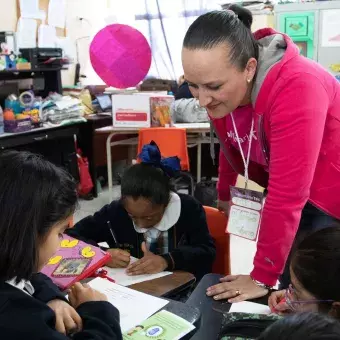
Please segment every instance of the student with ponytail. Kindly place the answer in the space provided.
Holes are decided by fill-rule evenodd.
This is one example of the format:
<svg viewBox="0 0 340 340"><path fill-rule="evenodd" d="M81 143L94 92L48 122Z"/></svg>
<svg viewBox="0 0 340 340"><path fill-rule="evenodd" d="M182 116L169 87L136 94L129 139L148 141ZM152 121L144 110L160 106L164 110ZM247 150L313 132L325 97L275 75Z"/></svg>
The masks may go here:
<svg viewBox="0 0 340 340"><path fill-rule="evenodd" d="M340 217L340 197L337 193L340 189L340 85L335 78L318 64L300 55L298 48L288 36L267 28L251 33L252 16L249 10L233 4L227 11L213 11L198 17L189 28L183 41L182 60L185 78L193 95L208 112L221 146L219 168L218 207L229 214L230 185L235 185L237 176L241 174L266 188L268 192L260 221L254 233L260 228L253 270L249 275L235 275L226 277L218 284L208 289L207 294L217 299L228 299L231 303L266 295L280 277L281 288L287 288L290 281L289 272L289 254L294 241L301 241L308 232L315 231L321 225L329 225Z"/></svg>

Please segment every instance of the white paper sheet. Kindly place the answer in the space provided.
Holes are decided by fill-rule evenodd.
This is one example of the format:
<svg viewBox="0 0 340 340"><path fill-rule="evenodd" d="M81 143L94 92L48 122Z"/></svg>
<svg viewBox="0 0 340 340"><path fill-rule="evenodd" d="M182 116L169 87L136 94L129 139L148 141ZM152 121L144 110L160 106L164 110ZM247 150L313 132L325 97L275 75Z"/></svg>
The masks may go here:
<svg viewBox="0 0 340 340"><path fill-rule="evenodd" d="M38 47L41 48L52 48L56 46L56 44L57 36L55 27L48 25L41 25L39 26L38 35Z"/></svg>
<svg viewBox="0 0 340 340"><path fill-rule="evenodd" d="M119 285L113 283L105 279L97 278L88 283L91 287L105 294L108 298L109 302L115 306L120 311L120 323L122 332L126 332L134 326L139 324L161 309L168 304L168 301L145 294Z"/></svg>
<svg viewBox="0 0 340 340"><path fill-rule="evenodd" d="M105 271L106 269L108 273L107 275L111 278L115 280L117 284L124 286L127 286L135 284L142 282L151 280L163 277L172 274L172 272L168 272L166 271L156 274L149 274L133 276L128 276L126 273L126 268L114 268L104 267ZM133 263L137 261L138 259L131 257L131 262L129 263Z"/></svg>
<svg viewBox="0 0 340 340"><path fill-rule="evenodd" d="M37 34L37 21L33 19L29 19L20 17L18 21L17 33L18 47L21 48L35 48L36 46Z"/></svg>
<svg viewBox="0 0 340 340"><path fill-rule="evenodd" d="M256 303L255 303L244 301L245 302L233 303L229 311L229 313L250 313L261 314L265 314L267 315L271 313L270 309L268 306Z"/></svg>
<svg viewBox="0 0 340 340"><path fill-rule="evenodd" d="M340 19L339 21L340 13L340 9L333 9L331 10L323 10L322 13L322 46L325 47L339 47L340 45Z"/></svg>
<svg viewBox="0 0 340 340"><path fill-rule="evenodd" d="M49 2L48 15L48 24L55 27L61 28L65 28L66 18L66 1L64 0L50 0Z"/></svg>
<svg viewBox="0 0 340 340"><path fill-rule="evenodd" d="M40 19L43 20L47 17L45 12L40 10L39 5L39 0L20 0L20 16L24 18L36 19Z"/></svg>

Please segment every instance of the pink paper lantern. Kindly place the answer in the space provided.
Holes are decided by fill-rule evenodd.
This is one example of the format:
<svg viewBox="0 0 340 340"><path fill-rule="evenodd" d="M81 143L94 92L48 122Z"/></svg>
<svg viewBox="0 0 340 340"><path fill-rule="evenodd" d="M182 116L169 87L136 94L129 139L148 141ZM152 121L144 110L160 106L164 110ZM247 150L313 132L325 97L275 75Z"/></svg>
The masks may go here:
<svg viewBox="0 0 340 340"><path fill-rule="evenodd" d="M90 48L90 60L95 71L98 75L107 85L118 88L122 88L134 87L145 78L150 68L151 62L151 49L146 39L142 33L135 29L127 25L117 24L107 26L97 33L92 42Z"/></svg>

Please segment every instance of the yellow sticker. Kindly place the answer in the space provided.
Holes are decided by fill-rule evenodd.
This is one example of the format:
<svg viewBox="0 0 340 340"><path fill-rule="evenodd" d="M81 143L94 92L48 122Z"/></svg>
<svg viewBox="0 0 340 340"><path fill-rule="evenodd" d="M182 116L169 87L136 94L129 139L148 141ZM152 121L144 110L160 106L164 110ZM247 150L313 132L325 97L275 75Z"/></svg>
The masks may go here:
<svg viewBox="0 0 340 340"><path fill-rule="evenodd" d="M90 258L95 256L96 252L95 254L95 250L94 252L91 247L88 246L88 247L83 248L81 252L81 255L86 258Z"/></svg>
<svg viewBox="0 0 340 340"><path fill-rule="evenodd" d="M70 240L66 239L61 241L61 247L64 248L72 248L78 245L79 241L77 240Z"/></svg>
<svg viewBox="0 0 340 340"><path fill-rule="evenodd" d="M57 256L50 258L49 263L48 261L48 265L53 265L57 264L62 260L62 256L58 255Z"/></svg>

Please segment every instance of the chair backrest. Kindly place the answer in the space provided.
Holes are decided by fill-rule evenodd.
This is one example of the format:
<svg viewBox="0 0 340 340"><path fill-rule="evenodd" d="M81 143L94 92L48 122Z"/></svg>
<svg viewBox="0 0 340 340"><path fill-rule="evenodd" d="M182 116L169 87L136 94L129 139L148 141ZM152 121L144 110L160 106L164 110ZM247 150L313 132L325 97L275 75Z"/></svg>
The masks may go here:
<svg viewBox="0 0 340 340"><path fill-rule="evenodd" d="M190 171L188 151L187 146L186 130L179 128L166 128L162 127L158 128L156 127L154 128L144 128L139 130L138 150L138 154L141 152L142 148L145 144L149 144L152 140L155 141L158 146L163 157L178 156L180 160L181 164L181 170Z"/></svg>
<svg viewBox="0 0 340 340"><path fill-rule="evenodd" d="M229 234L225 233L227 222L227 218L223 212L221 212L217 209L207 206L203 206L206 214L207 222L210 233L213 238L215 242L216 248L216 257L215 261L213 265L213 273L228 275L230 274L230 239Z"/></svg>

